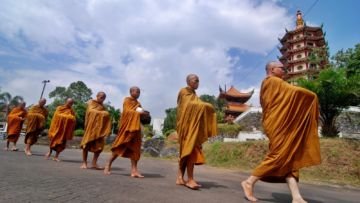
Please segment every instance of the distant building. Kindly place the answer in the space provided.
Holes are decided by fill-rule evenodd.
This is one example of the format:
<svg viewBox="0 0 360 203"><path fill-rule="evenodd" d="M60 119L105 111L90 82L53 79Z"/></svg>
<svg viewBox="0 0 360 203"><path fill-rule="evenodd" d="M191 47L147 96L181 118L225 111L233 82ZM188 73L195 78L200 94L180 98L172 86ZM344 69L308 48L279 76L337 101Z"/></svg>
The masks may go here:
<svg viewBox="0 0 360 203"><path fill-rule="evenodd" d="M153 128L153 130L155 134L154 136L160 136L162 135L162 131L164 122L164 119L163 119L155 118L157 119L153 119L153 124L152 122Z"/></svg>
<svg viewBox="0 0 360 203"><path fill-rule="evenodd" d="M220 91L219 98L225 100L225 105L224 114L225 112L224 118L226 122L231 122L241 114L249 109L249 105L245 104L251 97L253 95L254 91L253 89L251 92L246 93L242 93L238 91L235 87L231 86L230 90L226 90L226 86L224 91L220 86L219 91Z"/></svg>
<svg viewBox="0 0 360 203"><path fill-rule="evenodd" d="M320 70L324 69L326 64L328 63L327 58L326 44L322 27L311 27L306 25L303 19L300 11L297 12L296 28L290 31L286 30L286 34L279 40L282 45L279 49L282 55L279 59L282 62L288 73L287 81L294 84L294 81L299 78L303 78L310 79L317 77ZM310 60L312 54L316 54L320 60L316 61Z"/></svg>

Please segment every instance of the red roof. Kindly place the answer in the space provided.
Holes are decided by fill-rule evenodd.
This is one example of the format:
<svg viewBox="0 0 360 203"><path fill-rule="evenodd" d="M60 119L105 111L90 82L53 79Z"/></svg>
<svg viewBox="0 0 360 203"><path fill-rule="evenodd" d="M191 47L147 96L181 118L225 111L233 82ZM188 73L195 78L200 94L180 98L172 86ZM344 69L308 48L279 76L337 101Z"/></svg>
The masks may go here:
<svg viewBox="0 0 360 203"><path fill-rule="evenodd" d="M239 92L237 89L232 86L231 85L230 89L225 92L220 87L219 91L220 90L219 98L223 98L224 99L228 102L237 103L244 103L248 101L250 99L254 92L254 90L250 91L251 92L243 93Z"/></svg>

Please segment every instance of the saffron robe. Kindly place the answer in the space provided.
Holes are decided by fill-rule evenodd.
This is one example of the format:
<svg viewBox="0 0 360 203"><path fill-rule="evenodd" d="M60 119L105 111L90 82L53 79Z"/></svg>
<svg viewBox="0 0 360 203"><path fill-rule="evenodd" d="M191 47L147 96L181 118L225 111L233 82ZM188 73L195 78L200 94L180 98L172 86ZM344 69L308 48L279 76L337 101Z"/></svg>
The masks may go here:
<svg viewBox="0 0 360 203"><path fill-rule="evenodd" d="M51 123L48 134L50 141L50 148L58 152L60 152L64 150L66 146L66 141L72 139L75 126L76 122L75 113L72 108L65 105L62 105L57 107L53 117Z"/></svg>
<svg viewBox="0 0 360 203"><path fill-rule="evenodd" d="M269 182L286 182L285 177L292 176L299 180L299 169L304 167L321 164L319 137L318 136L318 127L319 107L317 96L312 92L303 88L290 85L278 77L268 76L262 83L260 94L260 101L263 111L263 116L262 120L264 131L269 140L269 151L265 158L259 166L255 168L252 175L259 177L264 181Z"/></svg>
<svg viewBox="0 0 360 203"><path fill-rule="evenodd" d="M26 145L27 143L31 145L35 144L37 141L38 136L42 131L44 128L46 123L46 119L48 114L48 110L44 107L40 107L39 105L35 105L29 109L25 124L26 124L26 135L24 141Z"/></svg>
<svg viewBox="0 0 360 203"><path fill-rule="evenodd" d="M8 115L7 122L8 127L7 128L7 139L9 142L13 142L16 143L18 139L19 138L23 123L24 123L24 118L26 117L27 113L27 111L26 110L19 107L14 107Z"/></svg>
<svg viewBox="0 0 360 203"><path fill-rule="evenodd" d="M141 104L135 99L131 97L125 97L123 105L123 110L120 121L120 128L118 132L117 136L112 145L112 152L120 156L134 160L139 160L141 153L141 142L142 144L141 135L140 113L136 111L136 107L141 107Z"/></svg>
<svg viewBox="0 0 360 203"><path fill-rule="evenodd" d="M177 104L177 120L176 129L179 137L180 151L180 158L179 162L181 166L182 165L189 161L195 164L203 164L205 161L204 156L201 149L201 145L210 137L217 135L217 129L216 114L214 108L211 104L201 101L196 94L195 91L188 87L186 87L181 89L178 95Z"/></svg>
<svg viewBox="0 0 360 203"><path fill-rule="evenodd" d="M86 149L92 152L100 152L103 150L105 143L105 137L111 133L111 119L109 113L106 109L104 105L100 104L95 100L90 100L88 103L85 118L85 129L83 138L81 144L81 148Z"/></svg>

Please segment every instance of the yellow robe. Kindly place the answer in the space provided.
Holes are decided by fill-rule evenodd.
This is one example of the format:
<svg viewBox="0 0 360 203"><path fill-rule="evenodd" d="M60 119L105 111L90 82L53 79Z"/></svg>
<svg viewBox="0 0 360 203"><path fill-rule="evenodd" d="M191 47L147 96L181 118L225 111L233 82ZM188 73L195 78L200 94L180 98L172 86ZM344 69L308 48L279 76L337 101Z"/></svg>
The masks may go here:
<svg viewBox="0 0 360 203"><path fill-rule="evenodd" d="M7 139L9 142L13 142L16 143L18 139L24 122L24 118L26 117L27 113L27 111L26 110L19 107L16 107L12 109L8 116L7 121L8 126L7 129Z"/></svg>
<svg viewBox="0 0 360 203"><path fill-rule="evenodd" d="M319 139L318 134L318 121L319 115L317 94L305 89L291 85L279 78L271 76L265 79L262 83L260 94L260 102L263 109L263 123L264 131L269 139L269 151L262 163L254 170L253 175L261 178L261 180L269 182L286 182L285 178L290 175L294 176L298 181L299 175L298 170L303 167L315 165L321 163Z"/></svg>
<svg viewBox="0 0 360 203"><path fill-rule="evenodd" d="M141 134L140 113L135 111L137 107L141 107L140 103L135 99L131 97L126 97L123 104L123 110L120 121L120 128L117 136L112 145L112 152L120 156L132 159L133 160L139 160L141 152Z"/></svg>
<svg viewBox="0 0 360 203"><path fill-rule="evenodd" d="M26 132L25 141L24 139L25 144L29 143L31 145L35 144L37 141L38 136L44 128L46 123L46 118L48 114L48 110L44 107L40 107L39 105L35 105L29 109L28 114L26 120Z"/></svg>
<svg viewBox="0 0 360 203"><path fill-rule="evenodd" d="M100 152L103 150L105 143L105 137L111 133L111 119L109 113L106 109L104 105L100 104L95 100L89 100L87 108L85 118L85 130L83 138L80 146L84 149L85 148L92 152Z"/></svg>
<svg viewBox="0 0 360 203"><path fill-rule="evenodd" d="M201 146L208 138L216 135L217 131L216 114L214 109L212 105L208 103L201 101L196 94L195 91L188 87L186 87L181 89L178 95L177 104L177 124L176 129L179 136L180 150L180 165L182 165L186 162L189 161L195 164L202 164L205 162L204 157L202 153Z"/></svg>
<svg viewBox="0 0 360 203"><path fill-rule="evenodd" d="M48 134L49 137L51 142L50 143L50 148L58 152L60 152L64 150L66 146L66 141L72 139L75 126L76 122L75 113L72 108L65 105L60 105L62 106L58 106L56 110L52 119Z"/></svg>

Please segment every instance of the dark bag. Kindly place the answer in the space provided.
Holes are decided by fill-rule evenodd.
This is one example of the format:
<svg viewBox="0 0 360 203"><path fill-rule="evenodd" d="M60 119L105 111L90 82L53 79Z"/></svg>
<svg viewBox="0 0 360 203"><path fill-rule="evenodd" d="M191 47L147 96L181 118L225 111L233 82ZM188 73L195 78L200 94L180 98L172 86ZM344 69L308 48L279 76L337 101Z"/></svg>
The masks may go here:
<svg viewBox="0 0 360 203"><path fill-rule="evenodd" d="M140 118L140 122L144 125L150 124L151 123L151 119L150 112L148 111L143 111L146 113L141 114Z"/></svg>

